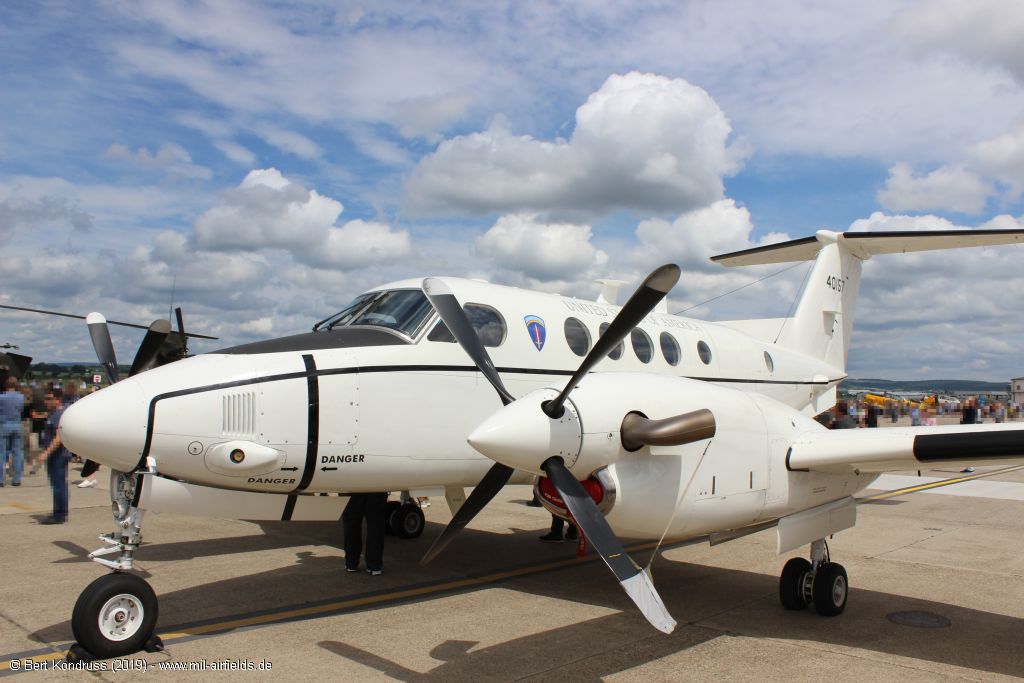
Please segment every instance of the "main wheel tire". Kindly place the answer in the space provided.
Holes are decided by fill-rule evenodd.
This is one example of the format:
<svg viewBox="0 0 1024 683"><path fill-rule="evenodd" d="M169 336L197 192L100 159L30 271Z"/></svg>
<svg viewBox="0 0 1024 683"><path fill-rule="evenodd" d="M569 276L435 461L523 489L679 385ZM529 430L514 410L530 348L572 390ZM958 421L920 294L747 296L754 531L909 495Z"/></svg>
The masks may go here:
<svg viewBox="0 0 1024 683"><path fill-rule="evenodd" d="M848 581L845 569L839 563L822 563L819 567L814 579L812 590L815 609L822 616L835 616L843 612L847 601L848 593Z"/></svg>
<svg viewBox="0 0 1024 683"><path fill-rule="evenodd" d="M779 592L781 603L786 610L801 610L807 608L808 602L804 588L806 578L811 569L811 563L803 558L792 558L784 565L779 582Z"/></svg>
<svg viewBox="0 0 1024 683"><path fill-rule="evenodd" d="M386 506L385 515L387 522L385 525L385 535L398 535L398 530L400 526L398 522L398 514L402 507L402 503L397 501L389 501Z"/></svg>
<svg viewBox="0 0 1024 683"><path fill-rule="evenodd" d="M105 659L127 655L141 650L153 634L158 614L158 603L155 593L146 581L134 574L115 572L96 579L83 590L75 604L72 615L72 632L78 643L96 657Z"/></svg>
<svg viewBox="0 0 1024 683"><path fill-rule="evenodd" d="M418 538L422 533L425 526L425 518L420 508L416 505L402 505L402 507L395 515L396 526L394 531L398 537L405 539Z"/></svg>

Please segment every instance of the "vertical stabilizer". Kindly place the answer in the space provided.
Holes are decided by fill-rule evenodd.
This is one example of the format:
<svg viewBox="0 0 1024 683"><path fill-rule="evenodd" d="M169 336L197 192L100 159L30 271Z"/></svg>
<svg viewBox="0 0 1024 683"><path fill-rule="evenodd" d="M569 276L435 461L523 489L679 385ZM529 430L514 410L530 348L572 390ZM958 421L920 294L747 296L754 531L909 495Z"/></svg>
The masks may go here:
<svg viewBox="0 0 1024 683"><path fill-rule="evenodd" d="M712 261L731 267L815 260L794 317L785 320L776 343L825 361L840 371L845 372L863 261L877 254L892 254L984 246L1024 244L1024 230L973 229L969 230L873 232L836 232L821 230L816 235L778 244L762 246L712 257Z"/></svg>
<svg viewBox="0 0 1024 683"><path fill-rule="evenodd" d="M823 230L817 232L816 237L821 246L793 318L786 320L777 341L781 345L823 360L841 371L845 371L862 269L862 260L854 255L837 233Z"/></svg>

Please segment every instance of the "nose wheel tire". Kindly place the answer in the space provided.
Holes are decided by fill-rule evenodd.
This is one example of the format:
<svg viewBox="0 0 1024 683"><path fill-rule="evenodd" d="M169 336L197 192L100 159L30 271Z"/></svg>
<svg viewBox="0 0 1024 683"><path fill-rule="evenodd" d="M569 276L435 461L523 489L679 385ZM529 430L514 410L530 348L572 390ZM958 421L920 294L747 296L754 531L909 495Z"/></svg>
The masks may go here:
<svg viewBox="0 0 1024 683"><path fill-rule="evenodd" d="M812 593L815 610L822 616L835 616L841 613L846 605L848 593L848 581L845 569L839 563L824 562L819 566L813 581Z"/></svg>
<svg viewBox="0 0 1024 683"><path fill-rule="evenodd" d="M785 564L780 577L779 586L780 601L786 610L801 610L806 608L809 602L808 587L808 578L811 572L812 566L810 562L803 558L792 558Z"/></svg>
<svg viewBox="0 0 1024 683"><path fill-rule="evenodd" d="M83 590L74 607L72 615L72 631L78 643L96 658L109 658L123 656L141 650L153 635L158 614L158 605L155 593L146 581L133 574L115 572L96 579Z"/></svg>

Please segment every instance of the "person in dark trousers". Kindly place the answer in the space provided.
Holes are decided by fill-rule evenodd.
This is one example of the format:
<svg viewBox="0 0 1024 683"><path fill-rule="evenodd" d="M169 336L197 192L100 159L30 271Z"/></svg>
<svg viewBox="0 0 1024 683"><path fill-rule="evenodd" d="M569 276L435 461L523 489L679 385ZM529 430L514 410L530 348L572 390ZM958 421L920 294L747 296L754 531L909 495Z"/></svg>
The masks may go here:
<svg viewBox="0 0 1024 683"><path fill-rule="evenodd" d="M67 477L68 465L71 459L71 454L62 444L58 430L59 422L64 410L61 404L62 394L60 388L54 388L45 395L45 404L49 413L42 437L43 452L39 457L39 461L45 461L46 467L52 490L53 500L53 514L40 523L46 524L62 524L66 522L68 514L68 486Z"/></svg>
<svg viewBox="0 0 1024 683"><path fill-rule="evenodd" d="M548 534L539 538L539 540L547 542L563 542L563 527L565 523L560 517L552 515L552 520L550 530ZM575 525L570 524L564 535L564 540L575 541L579 538Z"/></svg>
<svg viewBox="0 0 1024 683"><path fill-rule="evenodd" d="M383 563L383 552L388 493L357 493L351 495L342 515L346 570L351 573L359 570L360 556L363 551L363 519L366 523L366 546L365 559L368 573L374 576L382 575Z"/></svg>

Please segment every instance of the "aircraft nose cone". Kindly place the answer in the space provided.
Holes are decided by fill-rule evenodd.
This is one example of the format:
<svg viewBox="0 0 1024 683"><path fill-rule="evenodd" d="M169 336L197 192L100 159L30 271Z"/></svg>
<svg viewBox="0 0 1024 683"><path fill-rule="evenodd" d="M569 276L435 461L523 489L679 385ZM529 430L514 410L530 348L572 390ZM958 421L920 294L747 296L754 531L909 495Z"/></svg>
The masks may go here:
<svg viewBox="0 0 1024 683"><path fill-rule="evenodd" d="M558 393L549 389L543 389L525 396L502 408L479 425L468 437L468 442L474 449L491 459L519 470L543 475L540 465L551 456L562 456L568 464L575 461L580 452L582 435L579 419L571 402L566 402L566 410L560 419L551 419L543 411L540 404L555 397Z"/></svg>
<svg viewBox="0 0 1024 683"><path fill-rule="evenodd" d="M125 380L82 398L67 408L60 419L60 431L62 442L71 452L85 458L121 471L131 471L138 463L145 443L148 406L145 395L137 381L130 379Z"/></svg>

